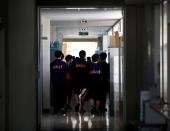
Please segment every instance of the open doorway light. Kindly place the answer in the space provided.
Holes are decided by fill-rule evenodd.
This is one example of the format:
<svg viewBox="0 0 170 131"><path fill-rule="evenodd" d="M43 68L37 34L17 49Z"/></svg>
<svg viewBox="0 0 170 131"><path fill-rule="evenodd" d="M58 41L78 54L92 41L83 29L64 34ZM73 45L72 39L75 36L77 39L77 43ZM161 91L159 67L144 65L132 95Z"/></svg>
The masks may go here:
<svg viewBox="0 0 170 131"><path fill-rule="evenodd" d="M97 51L98 47L98 43L96 42L66 42L64 43L65 47L65 51L63 51L66 55L69 54L74 56L77 57L79 56L79 51L81 50L85 50L86 52L86 56L90 56L90 57Z"/></svg>

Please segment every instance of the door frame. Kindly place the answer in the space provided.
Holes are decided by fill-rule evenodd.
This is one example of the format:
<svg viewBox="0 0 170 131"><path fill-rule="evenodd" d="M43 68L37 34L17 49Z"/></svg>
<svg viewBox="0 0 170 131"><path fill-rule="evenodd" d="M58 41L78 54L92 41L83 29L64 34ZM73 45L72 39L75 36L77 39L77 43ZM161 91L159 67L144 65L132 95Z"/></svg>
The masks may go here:
<svg viewBox="0 0 170 131"><path fill-rule="evenodd" d="M40 67L41 62L42 58L41 56L42 54L41 55L42 50L40 44L41 46L41 37L40 39L41 33L40 35L41 30L39 29L41 29L40 20L41 19L40 16L40 10L43 8L64 8L62 9L67 8L92 8L90 7L95 8L121 8L122 10L122 14L124 15L124 7L121 3L119 6L116 6L112 5L114 6L109 5L105 6L68 6L70 5L66 6L37 6L37 30L38 44L37 49L38 47L38 59L37 57L38 63L37 61L38 65L38 72L39 78L37 84L38 82L37 93L38 93L37 98L37 106L38 104L37 111L37 115L39 128L41 125L42 105L42 97L40 96L39 98L39 95L43 95L42 94L42 89L41 85L42 81L42 72L41 74L42 67ZM126 111L125 106L125 102L124 104L125 100L124 101L125 97L123 97L123 107L124 107L123 111ZM125 89L124 86L125 86L124 79L124 74L123 77L123 89L122 87L123 91ZM125 67L123 64L123 71L125 71ZM124 115L127 113L123 113L123 117L125 117ZM124 34L125 33L123 29L123 34L124 36ZM127 118L123 118L124 121ZM125 19L125 18L123 15L123 19ZM123 27L124 29L124 25L123 23ZM124 41L124 37L123 37L123 41ZM125 20L122 21L125 22ZM124 49L121 50L124 51ZM124 53L121 54L124 55ZM125 59L124 57L123 60ZM40 105L41 107L39 107ZM120 70L119 71L120 73Z"/></svg>

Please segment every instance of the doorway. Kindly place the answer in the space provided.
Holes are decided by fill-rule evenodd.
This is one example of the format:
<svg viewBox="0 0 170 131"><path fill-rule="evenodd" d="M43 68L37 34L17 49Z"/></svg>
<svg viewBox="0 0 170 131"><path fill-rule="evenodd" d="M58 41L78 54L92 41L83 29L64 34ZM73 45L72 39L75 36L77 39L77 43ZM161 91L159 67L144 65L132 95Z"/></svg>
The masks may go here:
<svg viewBox="0 0 170 131"><path fill-rule="evenodd" d="M79 56L79 51L81 50L85 50L86 52L86 56L89 57L90 57L94 54L98 47L97 42L87 42L81 41L83 42L63 42L63 46L62 51L65 55L69 54L73 54L71 55L77 57Z"/></svg>
<svg viewBox="0 0 170 131"><path fill-rule="evenodd" d="M94 129L97 127L93 127L94 117L95 116L87 114L82 117L79 114L76 118L74 114L72 117L65 116L62 118L57 116L57 121L56 116L51 113L52 107L52 99L50 79L50 62L54 60L54 52L61 49L64 55L71 54L78 58L78 53L81 49L86 50L88 57L95 53L106 52L108 57L107 62L110 63L110 98L108 102L109 110L104 117L98 120L105 119L105 123L103 127L99 124L98 128L111 128L109 122L111 122L112 117L108 117L113 115L123 109L122 105L123 101L123 17L121 8L40 8L39 17L39 54L39 66L40 74L38 94L38 101L39 122L43 130L51 128L54 129L61 129L60 125L63 125L63 121L71 125L67 128L76 128L80 129L85 128ZM83 121L87 124L84 128L81 122L77 123L77 121ZM57 125L54 123L58 123ZM52 121L49 123L47 122ZM61 123L57 122L60 121Z"/></svg>

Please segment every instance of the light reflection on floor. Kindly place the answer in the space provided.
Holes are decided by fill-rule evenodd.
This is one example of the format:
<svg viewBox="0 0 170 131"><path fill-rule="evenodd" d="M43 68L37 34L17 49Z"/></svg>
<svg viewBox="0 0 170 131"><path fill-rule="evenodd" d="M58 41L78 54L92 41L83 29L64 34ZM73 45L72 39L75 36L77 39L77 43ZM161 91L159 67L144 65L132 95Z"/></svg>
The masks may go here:
<svg viewBox="0 0 170 131"><path fill-rule="evenodd" d="M109 115L109 111L106 112L98 115L94 115L90 113L90 109L89 104L87 101L85 104L85 108L86 112L83 114L78 113L72 110L73 111L69 111L66 115L58 115L51 113L46 114L42 115L41 124L41 131L123 131L121 127L122 127L122 121L119 120L119 119ZM107 100L107 108L109 108L109 104ZM74 104L71 105L73 105L72 107L74 110Z"/></svg>
<svg viewBox="0 0 170 131"><path fill-rule="evenodd" d="M116 131L119 129L118 125L114 125L114 124L116 120L115 118L109 116L108 113L106 113L98 115L93 115L90 113L89 112L82 114L74 112L71 112L66 115L59 115L49 114L43 115L41 125L42 123L42 130L40 131L61 131L59 130L66 131L87 131ZM118 123L117 121L116 123Z"/></svg>

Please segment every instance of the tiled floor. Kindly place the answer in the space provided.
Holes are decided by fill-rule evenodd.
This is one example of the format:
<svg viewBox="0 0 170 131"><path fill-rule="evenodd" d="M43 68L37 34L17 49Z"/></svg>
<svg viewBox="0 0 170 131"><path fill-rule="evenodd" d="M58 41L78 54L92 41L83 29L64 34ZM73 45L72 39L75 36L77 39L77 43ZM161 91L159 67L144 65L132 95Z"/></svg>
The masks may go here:
<svg viewBox="0 0 170 131"><path fill-rule="evenodd" d="M59 115L51 113L45 114L42 116L41 125L41 131L123 131L122 126L122 121L120 121L120 119L109 115L109 111L106 112L98 115L94 115L90 113L90 109L89 104L87 101L85 104L85 108L86 112L83 114L78 113L73 110L69 111L67 114L63 115ZM72 108L74 108L75 104L73 99L72 102ZM110 106L108 106L109 104L107 100L107 102L107 108Z"/></svg>
<svg viewBox="0 0 170 131"><path fill-rule="evenodd" d="M109 116L108 113L97 115L92 115L92 114L87 112L87 113L82 114L74 112L71 112L65 115L57 115L49 114L43 115L42 120L42 130L40 131L117 131L120 129L121 123L118 119Z"/></svg>
<svg viewBox="0 0 170 131"><path fill-rule="evenodd" d="M110 116L108 112L102 114L96 115L91 114L88 110L86 110L87 112L83 114L78 113L73 111L71 111L64 115L60 115L49 113L50 114L45 114L42 116L41 127L41 131L123 131L122 128L122 121L119 120L119 119L112 116Z"/></svg>

